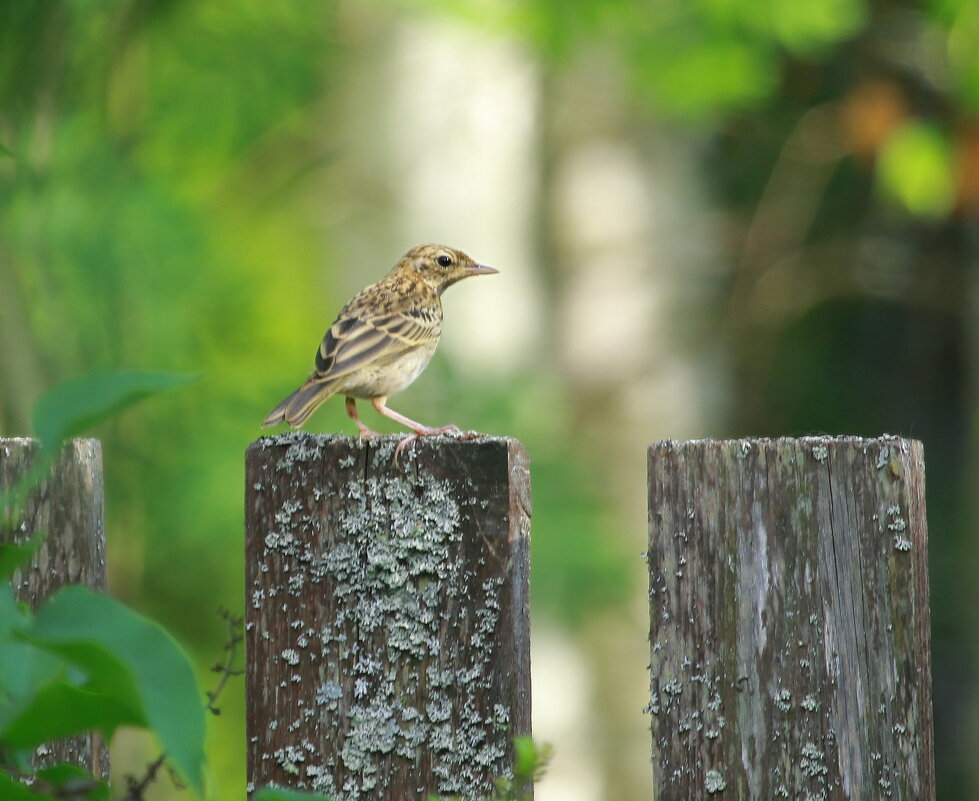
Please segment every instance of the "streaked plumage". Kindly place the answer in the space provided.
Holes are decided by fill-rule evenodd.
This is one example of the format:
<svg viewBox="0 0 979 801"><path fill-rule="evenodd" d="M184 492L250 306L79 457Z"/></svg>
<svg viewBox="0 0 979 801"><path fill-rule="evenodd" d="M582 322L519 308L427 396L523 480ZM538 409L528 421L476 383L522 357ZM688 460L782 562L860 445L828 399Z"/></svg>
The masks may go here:
<svg viewBox="0 0 979 801"><path fill-rule="evenodd" d="M326 399L336 394L345 395L347 412L356 423L362 436L375 433L361 422L356 411L355 399L370 399L378 412L409 427L417 434L437 433L454 427L430 428L407 418L386 407L386 399L407 387L426 367L435 351L442 329L441 293L450 285L468 276L495 273L495 269L479 265L463 252L442 245L430 244L413 247L384 278L363 290L345 305L325 335L316 353L314 370L305 383L280 403L263 421L263 426L270 426L283 421L294 427L301 426Z"/></svg>

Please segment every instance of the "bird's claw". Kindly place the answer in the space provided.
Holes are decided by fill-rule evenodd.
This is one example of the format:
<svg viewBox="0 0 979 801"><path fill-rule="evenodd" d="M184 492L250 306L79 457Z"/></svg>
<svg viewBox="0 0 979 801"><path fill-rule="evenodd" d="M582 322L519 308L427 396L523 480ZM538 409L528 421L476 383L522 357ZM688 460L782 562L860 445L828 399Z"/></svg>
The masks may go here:
<svg viewBox="0 0 979 801"><path fill-rule="evenodd" d="M416 440L421 435L417 434L406 434L400 441L395 448L393 456L393 464L397 466L399 462L399 457L405 448Z"/></svg>
<svg viewBox="0 0 979 801"><path fill-rule="evenodd" d="M418 439L425 436L446 435L456 439L470 439L479 435L472 431L462 432L458 426L450 424L442 427L434 428L427 427L416 429L413 433L405 435L397 445L394 452L393 463L398 464L399 457L408 446Z"/></svg>

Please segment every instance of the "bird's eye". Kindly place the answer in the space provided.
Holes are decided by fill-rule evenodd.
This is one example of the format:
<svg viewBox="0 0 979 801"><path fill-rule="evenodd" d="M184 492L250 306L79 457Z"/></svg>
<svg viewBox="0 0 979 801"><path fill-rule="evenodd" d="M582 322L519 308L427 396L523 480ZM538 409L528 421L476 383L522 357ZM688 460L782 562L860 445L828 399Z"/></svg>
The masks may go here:
<svg viewBox="0 0 979 801"><path fill-rule="evenodd" d="M452 259L449 255L443 254L438 256L436 260L439 265L443 267L449 267L452 263Z"/></svg>

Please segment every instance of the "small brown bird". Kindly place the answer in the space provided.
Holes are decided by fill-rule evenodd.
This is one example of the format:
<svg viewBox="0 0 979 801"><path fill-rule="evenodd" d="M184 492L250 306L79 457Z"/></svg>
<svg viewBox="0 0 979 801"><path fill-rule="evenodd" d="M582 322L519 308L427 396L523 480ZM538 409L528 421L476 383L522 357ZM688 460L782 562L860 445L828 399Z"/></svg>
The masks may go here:
<svg viewBox="0 0 979 801"><path fill-rule="evenodd" d="M376 434L361 421L356 410L356 399L368 399L379 413L408 427L418 436L459 430L454 426L432 428L412 420L387 407L386 398L403 390L415 380L432 358L441 334L443 315L440 296L448 286L468 276L497 273L496 269L477 264L461 251L442 245L428 244L417 246L408 251L387 276L363 290L345 305L323 338L315 357L315 369L303 385L281 402L263 421L262 426L271 426L283 421L294 427L301 426L326 399L338 393L346 396L346 413L354 420L362 437Z"/></svg>

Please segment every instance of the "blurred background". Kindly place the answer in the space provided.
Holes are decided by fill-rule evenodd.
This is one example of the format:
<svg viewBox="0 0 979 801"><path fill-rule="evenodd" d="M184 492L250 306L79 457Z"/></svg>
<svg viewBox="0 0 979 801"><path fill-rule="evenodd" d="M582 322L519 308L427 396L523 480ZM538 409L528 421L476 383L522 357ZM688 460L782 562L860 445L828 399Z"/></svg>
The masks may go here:
<svg viewBox="0 0 979 801"><path fill-rule="evenodd" d="M449 290L442 348L425 375L393 404L409 417L521 438L532 457L535 734L557 748L537 801L650 799L645 578L645 444L658 439L824 433L899 434L924 440L928 470L935 716L940 799L979 798L979 583L977 403L979 350L979 8L978 0L659 0L486 0L267 2L263 0L9 0L0 5L0 434L29 434L31 403L46 387L92 369L123 367L200 373L200 382L137 407L103 428L111 586L116 595L167 624L196 657L206 687L225 638L217 606L242 609L243 452L266 412L307 374L320 337L348 296L383 275L409 246L432 240L455 245L502 272ZM240 800L245 782L241 684L228 693L209 735L215 799ZM115 739L114 772L139 772L155 747L134 733ZM354 432L337 400L314 416L310 430ZM370 426L396 431L367 409ZM177 797L164 781L154 798Z"/></svg>

